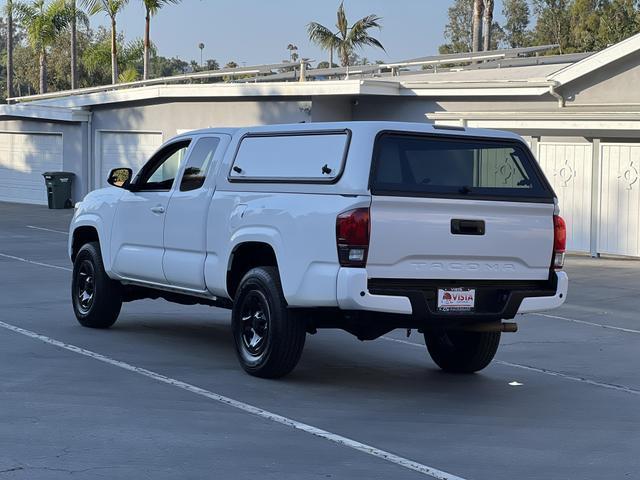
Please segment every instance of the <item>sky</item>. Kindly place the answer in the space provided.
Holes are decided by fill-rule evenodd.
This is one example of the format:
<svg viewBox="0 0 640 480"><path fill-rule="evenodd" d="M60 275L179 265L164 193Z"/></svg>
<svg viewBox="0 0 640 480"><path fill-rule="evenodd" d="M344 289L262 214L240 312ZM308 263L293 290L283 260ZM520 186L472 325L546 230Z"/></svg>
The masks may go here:
<svg viewBox="0 0 640 480"><path fill-rule="evenodd" d="M292 43L298 46L300 55L318 61L328 60L327 55L307 40L306 25L313 20L333 28L339 0L183 0L181 4L165 6L152 21L151 35L160 55L171 57L177 56L183 60L200 59L199 42L205 43L204 59L214 58L222 65L232 60L241 65L277 63L288 57L287 45ZM345 7L350 23L368 14L376 14L382 17L382 30L374 35L384 44L387 53L373 49L366 49L358 54L371 60L395 61L435 54L439 45L444 43L443 32L447 19L447 10L452 2L448 0L345 0ZM118 19L118 30L123 32L128 41L142 36L144 29L144 12L141 0L131 0ZM93 26L100 24L109 25L103 15L98 14L91 21ZM496 18L500 20L502 5L497 0L495 10Z"/></svg>

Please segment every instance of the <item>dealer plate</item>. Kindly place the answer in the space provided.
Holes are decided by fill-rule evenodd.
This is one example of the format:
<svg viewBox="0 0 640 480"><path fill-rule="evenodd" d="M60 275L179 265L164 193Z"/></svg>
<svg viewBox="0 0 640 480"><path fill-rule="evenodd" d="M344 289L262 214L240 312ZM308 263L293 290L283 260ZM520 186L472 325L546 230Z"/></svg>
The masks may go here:
<svg viewBox="0 0 640 480"><path fill-rule="evenodd" d="M438 289L437 309L441 311L472 311L475 307L475 289L461 288L455 288L451 289Z"/></svg>

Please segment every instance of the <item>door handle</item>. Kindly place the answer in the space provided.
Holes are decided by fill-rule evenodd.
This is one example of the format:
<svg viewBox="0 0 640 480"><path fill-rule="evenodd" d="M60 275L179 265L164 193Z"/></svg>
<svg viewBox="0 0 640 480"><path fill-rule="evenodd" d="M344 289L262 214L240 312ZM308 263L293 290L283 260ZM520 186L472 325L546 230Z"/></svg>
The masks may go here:
<svg viewBox="0 0 640 480"><path fill-rule="evenodd" d="M451 219L451 233L455 235L485 235L485 220L473 220L455 219Z"/></svg>
<svg viewBox="0 0 640 480"><path fill-rule="evenodd" d="M158 214L162 214L165 212L165 208L163 206L159 205L159 206L152 207L150 210L154 213Z"/></svg>

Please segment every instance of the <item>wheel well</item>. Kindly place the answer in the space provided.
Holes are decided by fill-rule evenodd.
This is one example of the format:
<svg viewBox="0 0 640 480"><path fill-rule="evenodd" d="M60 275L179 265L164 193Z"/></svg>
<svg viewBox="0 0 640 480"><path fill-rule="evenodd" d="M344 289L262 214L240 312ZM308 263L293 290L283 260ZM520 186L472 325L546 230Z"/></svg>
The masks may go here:
<svg viewBox="0 0 640 480"><path fill-rule="evenodd" d="M227 272L227 293L233 298L240 283L245 274L253 268L264 266L273 266L277 268L277 262L275 253L272 247L268 244L260 242L248 242L236 246L232 253L229 268Z"/></svg>
<svg viewBox="0 0 640 480"><path fill-rule="evenodd" d="M86 226L76 228L73 233L72 254L72 260L74 260L81 247L87 243L92 242L98 242L99 239L97 231L94 227Z"/></svg>

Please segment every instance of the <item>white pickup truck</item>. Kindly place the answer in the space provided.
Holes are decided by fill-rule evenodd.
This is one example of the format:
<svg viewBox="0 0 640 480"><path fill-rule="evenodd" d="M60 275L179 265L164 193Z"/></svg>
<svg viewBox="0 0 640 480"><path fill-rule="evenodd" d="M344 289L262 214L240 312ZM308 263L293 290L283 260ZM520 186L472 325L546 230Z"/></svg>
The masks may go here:
<svg viewBox="0 0 640 480"><path fill-rule="evenodd" d="M135 176L129 168L113 169L107 182L112 186L91 192L78 204L70 228L69 254L73 262L72 301L77 320L86 327L108 328L117 320L122 303L145 298L161 298L184 304L204 304L232 309L232 330L240 364L251 375L274 378L290 373L300 358L306 336L320 328L341 328L364 340L372 340L394 329L417 329L424 337L430 356L444 371L475 372L487 366L495 355L502 331L516 331L516 323L506 322L519 314L556 308L566 300L569 279L562 270L567 232L553 191L524 141L519 136L504 132L392 122L345 122L199 130L182 134L164 144Z"/></svg>

